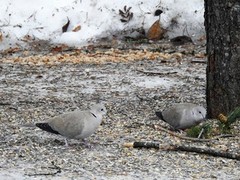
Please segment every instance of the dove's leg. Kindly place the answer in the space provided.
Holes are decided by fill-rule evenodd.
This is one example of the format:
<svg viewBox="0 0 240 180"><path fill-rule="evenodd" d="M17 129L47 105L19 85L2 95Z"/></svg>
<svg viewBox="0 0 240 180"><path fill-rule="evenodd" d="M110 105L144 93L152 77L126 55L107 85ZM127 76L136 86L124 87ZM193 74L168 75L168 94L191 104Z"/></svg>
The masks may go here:
<svg viewBox="0 0 240 180"><path fill-rule="evenodd" d="M93 147L91 143L85 139L82 139L82 141L83 145L87 148L92 149Z"/></svg>

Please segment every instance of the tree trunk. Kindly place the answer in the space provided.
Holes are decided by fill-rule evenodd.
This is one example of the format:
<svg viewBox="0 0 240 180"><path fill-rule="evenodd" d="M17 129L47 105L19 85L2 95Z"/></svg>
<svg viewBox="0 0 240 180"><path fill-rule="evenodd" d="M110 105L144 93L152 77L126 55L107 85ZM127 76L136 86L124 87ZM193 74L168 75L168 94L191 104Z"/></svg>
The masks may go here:
<svg viewBox="0 0 240 180"><path fill-rule="evenodd" d="M209 118L215 118L221 113L226 115L240 105L240 0L205 0L205 25L207 40L207 52L208 56L207 73L207 88L206 92L207 100L207 109Z"/></svg>

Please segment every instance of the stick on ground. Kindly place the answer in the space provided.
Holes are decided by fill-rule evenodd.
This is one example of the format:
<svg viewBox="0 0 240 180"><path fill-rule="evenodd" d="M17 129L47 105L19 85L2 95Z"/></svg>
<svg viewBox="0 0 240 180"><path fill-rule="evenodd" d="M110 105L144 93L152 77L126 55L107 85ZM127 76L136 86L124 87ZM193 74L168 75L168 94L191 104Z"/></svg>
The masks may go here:
<svg viewBox="0 0 240 180"><path fill-rule="evenodd" d="M200 154L204 154L217 157L221 157L231 159L240 160L240 155L236 154L233 154L229 152L224 152L216 151L212 149L207 149L194 147L179 145L160 145L159 143L155 142L133 142L131 143L126 143L125 142L124 147L143 148L150 148L161 149L169 151L178 151L195 152Z"/></svg>

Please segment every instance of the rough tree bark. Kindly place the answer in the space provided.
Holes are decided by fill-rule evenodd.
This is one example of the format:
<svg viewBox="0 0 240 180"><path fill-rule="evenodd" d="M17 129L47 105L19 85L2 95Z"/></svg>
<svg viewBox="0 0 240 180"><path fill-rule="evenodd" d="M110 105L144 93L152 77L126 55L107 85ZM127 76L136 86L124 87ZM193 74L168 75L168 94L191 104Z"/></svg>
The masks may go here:
<svg viewBox="0 0 240 180"><path fill-rule="evenodd" d="M206 92L207 98L207 109L209 118L216 118L220 113L227 114L235 108L240 105L240 0L205 0L205 25L207 40L207 52L208 56L207 73L207 88Z"/></svg>

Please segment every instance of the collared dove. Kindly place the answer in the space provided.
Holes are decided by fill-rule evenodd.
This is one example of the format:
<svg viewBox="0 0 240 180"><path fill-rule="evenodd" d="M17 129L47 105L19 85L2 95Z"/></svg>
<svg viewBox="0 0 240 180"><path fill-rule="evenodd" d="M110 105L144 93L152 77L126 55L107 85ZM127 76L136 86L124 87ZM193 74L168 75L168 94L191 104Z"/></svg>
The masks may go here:
<svg viewBox="0 0 240 180"><path fill-rule="evenodd" d="M100 125L101 124L103 115L107 113L105 106L102 104L96 104L92 106L90 110L88 110L82 111L78 110L57 116L51 119L47 122L39 123L34 124L41 129L48 132L56 134L59 134L65 137L65 142L68 147L67 138L72 139L83 139L88 137L94 133Z"/></svg>
<svg viewBox="0 0 240 180"><path fill-rule="evenodd" d="M167 109L166 109L162 112L156 112L156 115L161 119L171 125L175 130L180 129L184 130L185 129L192 127L198 124L204 120L206 116L206 109L203 107L195 104L189 103L179 103L175 104L171 107Z"/></svg>

